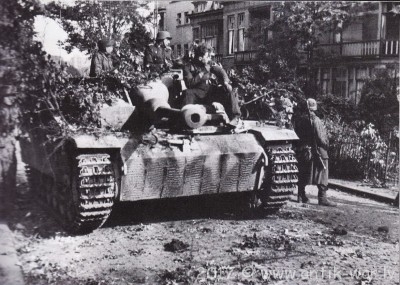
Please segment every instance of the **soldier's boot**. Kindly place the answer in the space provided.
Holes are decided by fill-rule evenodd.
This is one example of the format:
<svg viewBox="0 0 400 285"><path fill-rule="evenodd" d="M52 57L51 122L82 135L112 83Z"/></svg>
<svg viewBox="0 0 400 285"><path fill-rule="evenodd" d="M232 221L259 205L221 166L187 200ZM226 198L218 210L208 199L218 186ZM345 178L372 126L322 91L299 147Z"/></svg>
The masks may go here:
<svg viewBox="0 0 400 285"><path fill-rule="evenodd" d="M318 204L324 206L336 207L337 205L336 203L328 200L326 192L327 194L328 186L318 185L318 190L319 188L318 195Z"/></svg>
<svg viewBox="0 0 400 285"><path fill-rule="evenodd" d="M306 195L305 190L305 186L299 186L298 189L298 203L309 203L309 199Z"/></svg>

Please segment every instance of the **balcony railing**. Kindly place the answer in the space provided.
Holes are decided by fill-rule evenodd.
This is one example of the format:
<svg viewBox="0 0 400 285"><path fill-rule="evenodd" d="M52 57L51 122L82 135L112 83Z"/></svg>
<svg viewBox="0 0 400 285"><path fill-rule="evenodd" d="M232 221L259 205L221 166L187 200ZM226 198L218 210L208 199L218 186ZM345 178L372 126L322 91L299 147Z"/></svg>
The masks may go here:
<svg viewBox="0 0 400 285"><path fill-rule="evenodd" d="M399 41L393 40L385 40L384 43L383 47L383 51L384 55L393 56L399 55Z"/></svg>
<svg viewBox="0 0 400 285"><path fill-rule="evenodd" d="M251 50L249 51L245 51L235 52L234 55L234 60L235 64L246 64L251 62L255 60L257 55L257 50Z"/></svg>
<svg viewBox="0 0 400 285"><path fill-rule="evenodd" d="M316 49L323 52L324 56L356 57L392 57L399 56L399 40L374 40L372 41L348 42L329 44L324 44L318 45ZM251 50L247 51L234 52L234 62L236 65L247 64L253 62L256 58L257 54L257 50Z"/></svg>
<svg viewBox="0 0 400 285"><path fill-rule="evenodd" d="M399 56L399 40L372 40L374 41L351 42L347 42L332 44L322 44L317 46L317 50L323 51L324 55L336 56L349 57L384 57Z"/></svg>

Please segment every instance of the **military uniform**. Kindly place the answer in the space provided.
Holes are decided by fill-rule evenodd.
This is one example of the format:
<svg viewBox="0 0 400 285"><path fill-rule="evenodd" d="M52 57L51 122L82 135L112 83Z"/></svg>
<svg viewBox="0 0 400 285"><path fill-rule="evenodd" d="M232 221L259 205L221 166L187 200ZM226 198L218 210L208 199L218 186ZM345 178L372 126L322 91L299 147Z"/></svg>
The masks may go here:
<svg viewBox="0 0 400 285"><path fill-rule="evenodd" d="M113 60L112 56L110 54L103 52L97 52L93 57L91 62L90 73L90 77L96 77L98 76L102 73L111 71L114 69Z"/></svg>
<svg viewBox="0 0 400 285"><path fill-rule="evenodd" d="M96 77L106 72L112 71L114 68L113 59L114 61L113 55L107 52L107 47L113 47L114 43L113 40L107 39L103 39L98 42L98 47L99 51L95 54L94 54L92 58L89 76L92 77Z"/></svg>
<svg viewBox="0 0 400 285"><path fill-rule="evenodd" d="M329 160L328 151L329 143L326 131L321 120L312 112L310 112L310 118L307 116L301 117L296 123L295 130L300 139L298 147L298 154L299 166L301 171L299 179L300 179L299 184L305 185L321 185L328 186L328 158ZM306 152L311 148L312 159L308 161ZM324 169L318 157L317 152L318 152L325 165L326 169ZM316 149L315 148L313 139L315 133Z"/></svg>
<svg viewBox="0 0 400 285"><path fill-rule="evenodd" d="M151 72L156 72L159 74L163 73L164 71L170 67L172 67L172 50L168 47L164 48L158 45L151 45L146 49L144 59L144 66Z"/></svg>
<svg viewBox="0 0 400 285"><path fill-rule="evenodd" d="M225 107L227 114L230 118L241 115L237 95L231 90L227 90L220 83L225 83L217 81L224 80L229 80L225 72L222 68L215 66L204 66L202 63L192 60L184 66L183 73L184 80L187 87L183 100L183 105L192 104L200 104L211 105L212 102L219 102Z"/></svg>
<svg viewBox="0 0 400 285"><path fill-rule="evenodd" d="M295 131L299 138L300 139L297 146L297 157L299 164L299 178L298 187L299 199L303 199L303 202L308 202L308 199L305 195L305 189L306 185L317 185L319 192L318 191L319 204L331 206L335 204L326 200L326 192L328 189L328 178L329 174L328 163L329 158L328 154L329 142L325 126L321 120L314 112L310 111L310 116L305 115L297 119L295 123Z"/></svg>

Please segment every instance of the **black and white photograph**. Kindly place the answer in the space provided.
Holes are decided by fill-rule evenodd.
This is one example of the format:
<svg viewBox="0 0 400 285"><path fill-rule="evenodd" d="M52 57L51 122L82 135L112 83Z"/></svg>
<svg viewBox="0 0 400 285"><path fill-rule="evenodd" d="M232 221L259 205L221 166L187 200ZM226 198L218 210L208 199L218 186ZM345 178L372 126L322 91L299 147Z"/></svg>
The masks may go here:
<svg viewBox="0 0 400 285"><path fill-rule="evenodd" d="M57 0L3 0L0 4L0 285L133 285L138 284L319 285L400 285L399 200L400 3L395 1L281 1Z"/></svg>

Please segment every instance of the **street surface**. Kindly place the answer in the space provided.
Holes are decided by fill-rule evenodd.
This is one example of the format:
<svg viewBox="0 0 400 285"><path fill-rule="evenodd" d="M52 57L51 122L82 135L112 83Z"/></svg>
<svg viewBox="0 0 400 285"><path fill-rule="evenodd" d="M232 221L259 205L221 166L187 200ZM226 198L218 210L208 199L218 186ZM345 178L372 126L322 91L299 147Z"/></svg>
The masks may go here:
<svg viewBox="0 0 400 285"><path fill-rule="evenodd" d="M337 209L317 206L317 188L311 186L306 189L311 198L311 205L301 205L292 200L277 214L264 217L245 217L229 208L209 199L187 199L148 203L129 203L117 205L108 221L101 229L84 236L69 236L51 216L45 206L37 202L27 184L23 171L19 168L19 182L17 199L11 213L9 225L15 236L16 248L26 284L243 284L399 284L399 210L388 205L331 190L327 193L338 203Z"/></svg>

